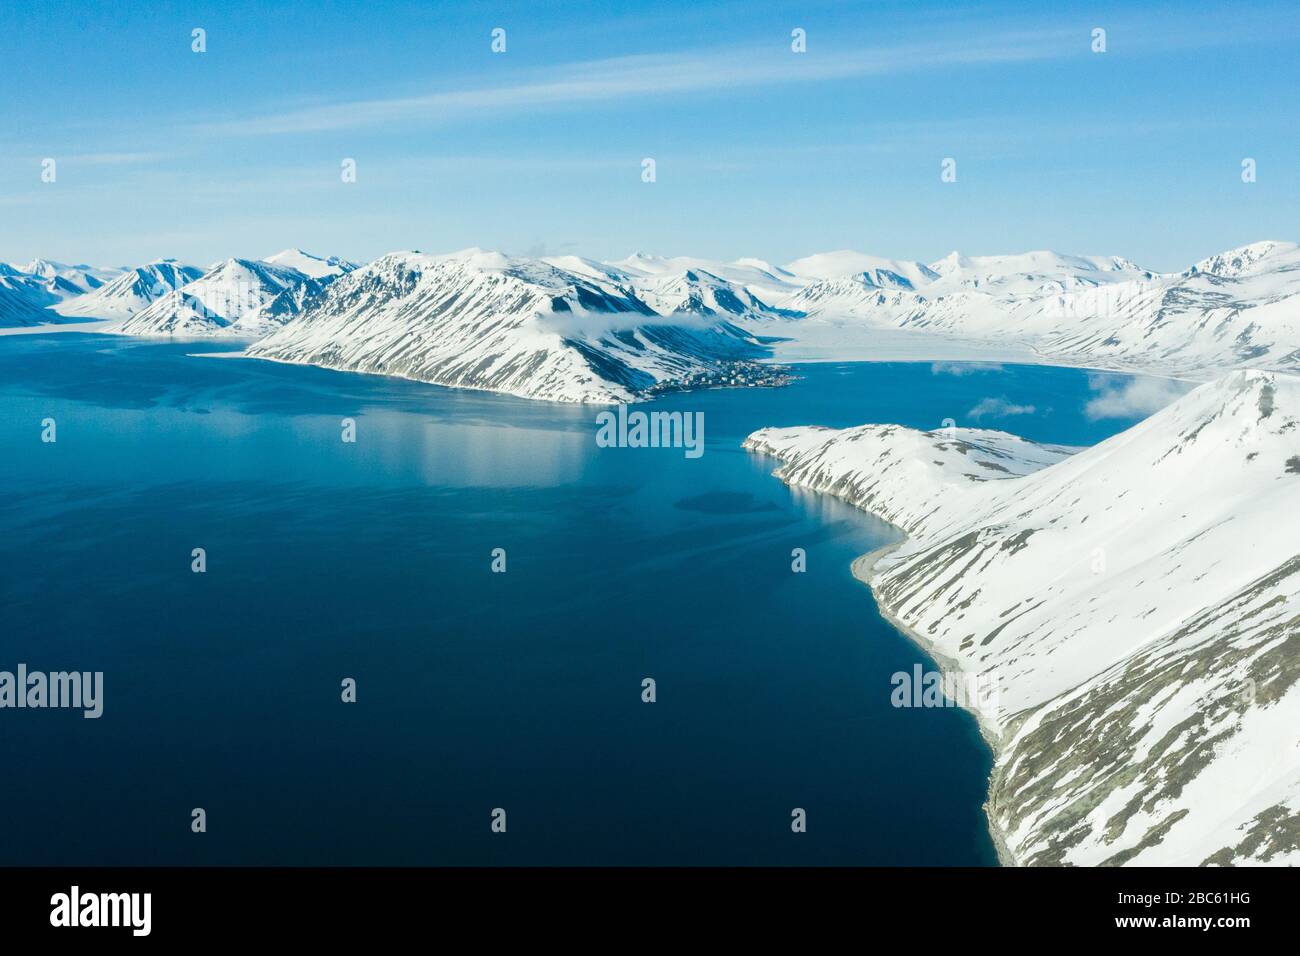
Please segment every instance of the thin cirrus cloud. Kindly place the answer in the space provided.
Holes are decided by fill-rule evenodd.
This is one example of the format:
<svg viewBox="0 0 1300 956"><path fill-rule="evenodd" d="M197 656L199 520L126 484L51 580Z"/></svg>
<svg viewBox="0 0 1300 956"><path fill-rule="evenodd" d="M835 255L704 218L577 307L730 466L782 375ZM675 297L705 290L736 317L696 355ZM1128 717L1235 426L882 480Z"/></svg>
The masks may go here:
<svg viewBox="0 0 1300 956"><path fill-rule="evenodd" d="M199 125L198 130L219 135L271 135L322 132L416 122L436 123L469 115L596 103L629 97L724 91L793 83L810 83L914 71L1044 60L1088 52L1076 31L1053 30L931 43L919 43L813 55L772 54L770 48L666 54L642 54L573 63L538 72L524 82L436 92L424 95L357 100L282 111Z"/></svg>
<svg viewBox="0 0 1300 956"><path fill-rule="evenodd" d="M90 166L121 166L149 164L164 161L171 158L171 154L155 152L99 152L95 153L71 154L60 159L66 163Z"/></svg>
<svg viewBox="0 0 1300 956"><path fill-rule="evenodd" d="M47 158L55 159L60 165L91 166L99 167L112 166L133 166L154 164L173 158L174 154L161 152L131 152L127 151L81 152L67 152L55 149L42 152L33 152L26 150L17 150L6 152L0 152L0 161L28 163L38 165Z"/></svg>

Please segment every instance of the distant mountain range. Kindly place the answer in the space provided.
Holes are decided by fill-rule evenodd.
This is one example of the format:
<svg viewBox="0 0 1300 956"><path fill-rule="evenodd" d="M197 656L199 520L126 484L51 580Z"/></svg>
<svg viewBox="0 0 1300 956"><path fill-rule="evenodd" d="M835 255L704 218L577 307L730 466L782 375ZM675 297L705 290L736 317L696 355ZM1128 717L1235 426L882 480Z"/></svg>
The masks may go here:
<svg viewBox="0 0 1300 956"><path fill-rule="evenodd" d="M68 265L38 258L24 264L0 263L0 327L18 325L34 325L58 319L58 315L51 313L50 309L64 302L90 294L121 273L123 270L98 268L86 265Z"/></svg>
<svg viewBox="0 0 1300 956"><path fill-rule="evenodd" d="M53 306L54 311L64 316L78 316L92 318L124 318L144 309L170 292L198 279L203 275L203 270L171 260L157 260L123 272L84 294L64 300Z"/></svg>
<svg viewBox="0 0 1300 956"><path fill-rule="evenodd" d="M976 676L995 693L969 701L996 753L987 812L1004 861L1040 865L1300 864L1300 543L1286 515L1300 498L1300 376L1240 370L1196 389L1131 429L1077 453L1000 433L959 428L922 432L897 426L771 428L750 435L745 447L781 460L777 475L790 484L838 495L900 527L909 537L895 549L859 558L854 572L871 585L880 608L952 672ZM1255 269L1244 255L1189 272L1186 279Z"/></svg>
<svg viewBox="0 0 1300 956"><path fill-rule="evenodd" d="M308 299L323 289L329 279L314 278L294 268L275 265L270 262L231 258L181 286L166 292L108 329L122 334L141 335L189 335L222 334L254 336L265 335L300 312Z"/></svg>
<svg viewBox="0 0 1300 956"><path fill-rule="evenodd" d="M693 384L760 384L777 380L776 373L753 361L768 355L761 338L729 322L734 306L742 315L749 306L726 298L731 286L711 276L678 276L662 290L678 306L667 319L636 294L625 273L613 278L594 266L572 261L567 269L547 261L514 259L495 253L471 250L446 257L406 253L388 255L333 282L298 317L248 348L249 356L349 370L400 376L443 385L490 390L531 398L575 402L627 402L665 388Z"/></svg>
<svg viewBox="0 0 1300 956"><path fill-rule="evenodd" d="M1219 254L1176 273L1153 273L1123 258L1074 256L1049 252L969 257L954 253L929 265L844 251L814 255L780 267L756 258L726 262L636 254L612 263L572 256L530 259L473 249L449 255L393 253L365 266L291 249L261 260L229 259L204 270L165 259L119 271L46 262L0 265L0 325L32 325L68 317L113 319L102 331L136 335L229 335L255 340L249 355L562 401L621 402L671 388L713 384L770 384L751 363L771 356L773 343L817 338L832 359L837 340L867 340L879 330L985 343L1036 354L1044 361L1161 374L1203 381L1228 368L1300 369L1300 246L1268 240Z"/></svg>

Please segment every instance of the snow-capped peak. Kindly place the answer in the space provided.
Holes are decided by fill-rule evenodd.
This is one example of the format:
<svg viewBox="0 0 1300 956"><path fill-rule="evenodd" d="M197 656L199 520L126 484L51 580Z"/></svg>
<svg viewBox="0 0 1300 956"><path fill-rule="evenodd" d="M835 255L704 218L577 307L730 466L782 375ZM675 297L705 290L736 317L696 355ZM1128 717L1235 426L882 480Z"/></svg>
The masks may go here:
<svg viewBox="0 0 1300 956"><path fill-rule="evenodd" d="M977 272L987 276L1033 275L1053 277L1065 274L1118 272L1138 274L1146 272L1127 258L1115 256L1088 256L1063 254L1047 250L1036 250L1023 253L969 257L954 251L929 267L940 275L947 276L957 272Z"/></svg>
<svg viewBox="0 0 1300 956"><path fill-rule="evenodd" d="M1300 246L1292 242L1266 240L1253 243L1212 256L1197 262L1184 275L1209 274L1225 277L1237 277L1256 274L1266 269L1289 265L1292 259L1300 266Z"/></svg>
<svg viewBox="0 0 1300 956"><path fill-rule="evenodd" d="M317 256L296 248L289 248L260 260L271 264L295 270L314 279L322 279L339 276L356 268L355 264L335 256L323 257Z"/></svg>
<svg viewBox="0 0 1300 956"><path fill-rule="evenodd" d="M111 332L140 335L208 335L212 334L263 335L301 311L310 297L326 286L328 280L313 278L294 268L267 262L231 257L208 271L162 296L110 328Z"/></svg>
<svg viewBox="0 0 1300 956"><path fill-rule="evenodd" d="M482 272L504 272L523 262L533 261L512 257L499 251L473 247L435 257L445 261L453 261Z"/></svg>
<svg viewBox="0 0 1300 956"><path fill-rule="evenodd" d="M960 270L969 265L970 261L961 255L958 251L954 250L944 257L929 264L929 268L939 275L946 276Z"/></svg>
<svg viewBox="0 0 1300 956"><path fill-rule="evenodd" d="M777 266L766 260L750 257L743 257L733 261L734 266L753 269L778 279L788 279L793 278L794 274L781 267Z"/></svg>
<svg viewBox="0 0 1300 956"><path fill-rule="evenodd" d="M885 258L849 250L840 250L806 257L787 264L784 268L790 274L812 280L855 278L868 284L882 288L920 289L939 277L933 269L920 262Z"/></svg>
<svg viewBox="0 0 1300 956"><path fill-rule="evenodd" d="M199 278L203 274L200 269L180 263L173 259L158 259L127 271L104 285L85 294L65 301L53 308L61 315L111 319L125 318L148 307L151 303Z"/></svg>
<svg viewBox="0 0 1300 956"><path fill-rule="evenodd" d="M957 293L976 293L1011 298L1050 296L1134 280L1152 278L1154 274L1121 257L1067 255L1046 250L1037 250L1018 254L979 256L966 256L955 251L929 265L936 278L924 291L928 297L948 296Z"/></svg>
<svg viewBox="0 0 1300 956"><path fill-rule="evenodd" d="M98 288L108 281L121 274L121 269L90 266L86 264L71 265L39 257L23 265L11 264L11 268L3 274L13 275L17 273L41 280L46 284L46 291L57 300L67 299Z"/></svg>
<svg viewBox="0 0 1300 956"><path fill-rule="evenodd" d="M73 267L65 264L37 257L33 259L21 268L24 273L45 278L51 278Z"/></svg>

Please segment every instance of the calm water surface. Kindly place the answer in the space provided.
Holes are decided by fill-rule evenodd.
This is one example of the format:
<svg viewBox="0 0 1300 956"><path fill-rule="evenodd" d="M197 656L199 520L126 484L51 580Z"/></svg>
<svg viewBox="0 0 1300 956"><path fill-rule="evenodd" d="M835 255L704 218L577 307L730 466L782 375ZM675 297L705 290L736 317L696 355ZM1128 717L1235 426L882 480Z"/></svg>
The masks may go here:
<svg viewBox="0 0 1300 956"><path fill-rule="evenodd" d="M104 717L87 721L74 711L0 710L0 863L496 864L994 864L981 810L991 760L971 717L955 709L895 710L888 677L926 657L878 617L870 592L850 577L851 559L894 538L891 528L830 498L789 490L769 475L775 463L741 451L742 438L762 425L894 423L930 428L949 418L1063 443L1090 444L1132 423L1087 420L1088 373L1026 366L945 375L924 364L807 365L790 388L674 395L656 406L705 413L706 452L596 448L594 411L309 368L189 354L223 348L66 334L0 338L0 669L104 671ZM986 397L1035 410L976 422L967 413ZM508 834L489 832L492 808L508 810ZM190 833L191 808L207 809L208 833ZM790 833L791 808L807 809L808 833ZM358 680L358 703L339 702L342 678ZM492 549L507 549L508 573L489 573ZM793 547L808 550L808 573L790 573ZM192 548L206 548L208 573L190 573ZM340 418L357 420L356 444L340 441ZM57 419L57 443L40 442L41 419ZM657 680L658 703L641 703L641 679Z"/></svg>

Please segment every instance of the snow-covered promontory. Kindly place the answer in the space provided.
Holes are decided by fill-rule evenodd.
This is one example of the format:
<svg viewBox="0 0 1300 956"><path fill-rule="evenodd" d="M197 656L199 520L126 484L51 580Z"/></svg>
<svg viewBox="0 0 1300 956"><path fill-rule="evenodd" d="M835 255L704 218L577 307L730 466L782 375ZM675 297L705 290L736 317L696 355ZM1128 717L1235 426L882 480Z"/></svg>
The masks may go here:
<svg viewBox="0 0 1300 956"><path fill-rule="evenodd" d="M781 374L753 362L770 354L760 338L732 324L728 310L715 308L723 280L703 276L679 291L681 308L668 317L656 312L630 288L630 279L602 273L575 259L564 268L542 260L515 258L475 248L447 256L395 253L337 279L301 315L247 350L251 357L410 378L435 384L488 390L535 399L601 403L628 402L667 388L689 385L778 383Z"/></svg>
<svg viewBox="0 0 1300 956"><path fill-rule="evenodd" d="M949 667L978 674L997 688L995 698L971 703L998 752L989 799L989 819L1007 858L1022 864L1101 864L1300 863L1300 524L1300 376L1241 370L1196 389L1143 423L1077 454L987 433L917 431L894 427L768 429L751 435L745 445L783 460L778 476L794 484L833 492L897 524L909 537L863 571L882 609Z"/></svg>

